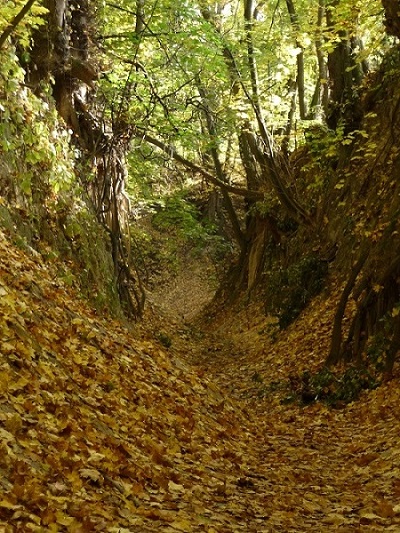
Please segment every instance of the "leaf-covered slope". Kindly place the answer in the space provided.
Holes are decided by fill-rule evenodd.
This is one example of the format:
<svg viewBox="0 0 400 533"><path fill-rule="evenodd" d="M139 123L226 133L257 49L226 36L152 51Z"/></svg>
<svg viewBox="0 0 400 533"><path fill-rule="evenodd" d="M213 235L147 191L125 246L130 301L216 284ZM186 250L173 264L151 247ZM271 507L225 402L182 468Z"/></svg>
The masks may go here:
<svg viewBox="0 0 400 533"><path fill-rule="evenodd" d="M197 372L153 342L111 320L97 317L73 291L65 288L37 253L28 258L0 233L0 530L7 532L158 532L257 533L264 532L399 531L400 416L398 378L364 394L361 400L336 411L318 403L307 407L279 402L284 391L275 386L291 372L297 374L322 358L333 307L321 297L274 343L265 333L264 324L252 318L247 329L244 313L237 315L233 325L213 323L212 333L192 348L209 354ZM206 378L211 375L222 385L220 390Z"/></svg>
<svg viewBox="0 0 400 533"><path fill-rule="evenodd" d="M303 405L286 401L293 392L302 392L302 376L305 371L314 371L323 364L330 337L330 327L337 298L337 288L332 293L319 295L294 323L285 330L274 335L271 322L256 305L233 312L229 311L208 327L214 340L198 359L199 363L230 397L240 399L241 404L247 406L255 427L252 464L257 476L250 478L256 482L253 487L256 513L250 508L251 525L259 523L258 532L309 532L329 533L333 532L354 533L400 532L399 478L400 470L400 369L396 365L393 379L373 390L363 391L357 401L333 409L320 402Z"/></svg>
<svg viewBox="0 0 400 533"><path fill-rule="evenodd" d="M206 502L213 502L241 477L243 465L238 438L243 446L247 439L244 421L204 376L200 377L178 360L172 360L154 343L138 338L115 322L97 317L76 294L65 289L39 257L27 257L0 234L0 525L7 531L184 531L199 530L212 531L206 524L219 524L218 531L231 520L228 515L217 516L207 508Z"/></svg>

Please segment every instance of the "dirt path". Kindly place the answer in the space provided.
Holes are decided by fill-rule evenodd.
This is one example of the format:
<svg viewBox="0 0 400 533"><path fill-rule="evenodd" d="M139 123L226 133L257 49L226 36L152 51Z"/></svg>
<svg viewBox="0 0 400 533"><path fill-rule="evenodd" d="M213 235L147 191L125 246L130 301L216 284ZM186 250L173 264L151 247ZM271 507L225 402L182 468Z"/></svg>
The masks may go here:
<svg viewBox="0 0 400 533"><path fill-rule="evenodd" d="M334 305L327 298L315 302L303 317L280 335L256 307L229 314L220 309L206 322L189 324L149 310L142 325L133 327L100 315L58 279L56 270L37 255L27 256L0 233L0 532L53 531L62 533L111 532L255 533L400 531L400 419L399 376L340 410L332 410L319 403L305 407L281 402L287 392L280 386L286 378L317 366L325 355Z"/></svg>
<svg viewBox="0 0 400 533"><path fill-rule="evenodd" d="M359 532L400 531L400 401L399 376L374 391L365 392L358 401L338 409L329 408L320 402L304 407L284 402L287 392L280 384L320 367L328 351L331 327L336 300L322 295L297 322L280 334L257 305L234 312L214 311L213 318L204 319L210 308L212 289L207 283L207 273L199 263L192 263L196 276L189 268L174 279L175 290L159 288L156 298L165 305L158 308L164 316L158 326L167 332L172 342L169 350L219 387L224 396L243 417L247 426L247 437L234 445L240 456L241 477L235 482L227 470L213 502L208 503L214 518L219 516L219 525L209 532L241 531L246 532ZM202 319L192 320L203 304ZM235 434L222 434L221 439L235 440ZM181 318L186 315L193 323L184 323Z"/></svg>
<svg viewBox="0 0 400 533"><path fill-rule="evenodd" d="M170 320L184 323L192 321L201 311L213 297L215 290L215 280L212 279L213 273L213 269L211 263L205 255L199 260L194 260L190 257L187 257L187 261L171 276L162 276L147 293L147 298L148 302L152 307L154 312Z"/></svg>
<svg viewBox="0 0 400 533"><path fill-rule="evenodd" d="M302 408L296 403L283 403L285 392L277 385L292 375L298 375L319 365L327 352L334 302L325 302L321 297L300 320L272 343L270 322L255 308L211 321L188 340L175 340L176 353L217 384L236 409L241 410L249 425L248 441L237 443L243 454L242 476L234 488L230 483L223 487L212 508L220 508L220 515L232 514L232 522L212 531L283 532L359 532L400 531L400 410L398 377L374 391L365 392L359 400L340 409L329 408L319 402Z"/></svg>

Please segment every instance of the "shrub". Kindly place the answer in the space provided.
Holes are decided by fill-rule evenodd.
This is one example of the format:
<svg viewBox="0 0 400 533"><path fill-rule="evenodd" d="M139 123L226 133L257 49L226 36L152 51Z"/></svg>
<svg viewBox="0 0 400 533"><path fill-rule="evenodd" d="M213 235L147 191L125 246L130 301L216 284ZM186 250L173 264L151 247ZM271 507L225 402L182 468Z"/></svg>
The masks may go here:
<svg viewBox="0 0 400 533"><path fill-rule="evenodd" d="M340 407L357 399L362 391L376 388L379 383L373 374L364 366L351 366L345 370L342 374L333 372L330 368L325 367L315 374L306 371L300 376L291 376L287 388L288 394L282 401L282 403L297 401L303 405L306 405L316 401L321 401L333 407Z"/></svg>

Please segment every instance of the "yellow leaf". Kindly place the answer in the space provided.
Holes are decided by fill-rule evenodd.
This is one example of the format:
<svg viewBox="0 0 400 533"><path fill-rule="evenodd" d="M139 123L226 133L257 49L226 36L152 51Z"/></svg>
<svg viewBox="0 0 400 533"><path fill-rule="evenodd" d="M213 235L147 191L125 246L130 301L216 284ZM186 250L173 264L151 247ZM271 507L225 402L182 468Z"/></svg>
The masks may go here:
<svg viewBox="0 0 400 533"><path fill-rule="evenodd" d="M383 288L384 287L378 284L374 284L376 285L373 285L373 291L377 293L379 293Z"/></svg>
<svg viewBox="0 0 400 533"><path fill-rule="evenodd" d="M8 431L15 435L17 433L22 429L23 425L23 423L21 417L18 413L14 413L11 417L7 419L4 423L5 426Z"/></svg>
<svg viewBox="0 0 400 533"><path fill-rule="evenodd" d="M65 526L71 526L75 521L75 519L74 518L67 515L60 511L57 511L56 514L56 518L57 524Z"/></svg>
<svg viewBox="0 0 400 533"><path fill-rule="evenodd" d="M175 492L181 492L179 493L185 492L185 489L183 485L177 484L170 480L168 483L168 487L170 491Z"/></svg>
<svg viewBox="0 0 400 533"><path fill-rule="evenodd" d="M0 508L6 508L4 509L14 510L22 508L22 506L18 505L12 503L7 500L4 499L0 501Z"/></svg>
<svg viewBox="0 0 400 533"><path fill-rule="evenodd" d="M81 477L88 479L95 482L101 481L103 478L101 474L98 470L94 469L84 468L86 469L81 469L79 472Z"/></svg>
<svg viewBox="0 0 400 533"><path fill-rule="evenodd" d="M191 523L187 520L176 520L170 524L170 526L178 531L181 531L187 533L191 531L192 531L192 527Z"/></svg>

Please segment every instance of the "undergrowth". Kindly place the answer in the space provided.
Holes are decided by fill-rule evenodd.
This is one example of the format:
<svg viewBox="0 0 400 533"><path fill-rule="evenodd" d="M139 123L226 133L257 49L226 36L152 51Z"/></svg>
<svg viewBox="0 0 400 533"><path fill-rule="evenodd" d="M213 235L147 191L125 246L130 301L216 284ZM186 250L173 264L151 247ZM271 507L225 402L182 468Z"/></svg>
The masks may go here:
<svg viewBox="0 0 400 533"><path fill-rule="evenodd" d="M204 220L202 213L196 202L185 189L180 189L171 194L157 200L152 199L144 209L137 225L131 227L134 248L142 259L140 268L144 271L145 279L161 275L165 270L172 274L177 274L187 260L195 259L201 261L206 257L216 266L215 275L219 275L216 268L231 251L230 243L222 236L218 232L215 226ZM141 218L147 218L147 222L139 223Z"/></svg>
<svg viewBox="0 0 400 533"><path fill-rule="evenodd" d="M0 67L0 227L6 231L15 244L26 251L40 253L46 262L52 262L59 271L60 278L68 285L75 285L99 309L106 309L115 314L120 314L120 308L107 236L84 199L78 177L82 170L78 168L77 160L70 146L70 134L59 119L50 94L50 89L43 88L42 98L38 98L25 85L25 75L12 48L4 50Z"/></svg>
<svg viewBox="0 0 400 533"><path fill-rule="evenodd" d="M315 255L307 255L298 262L285 269L281 268L270 273L268 284L266 301L267 305L266 311L276 316L278 320L279 328L284 329L290 325L299 315L311 300L315 296L322 290L328 270L327 263Z"/></svg>
<svg viewBox="0 0 400 533"><path fill-rule="evenodd" d="M296 403L303 406L317 402L321 402L333 408L339 408L358 399L363 391L377 388L381 384L380 375L377 371L365 365L361 366L350 366L343 371L335 370L325 367L314 373L306 371L299 375L291 374L287 380L276 381L266 384L262 376L257 372L251 377L257 388L257 394L259 398L268 398L269 394L279 393L282 404Z"/></svg>

